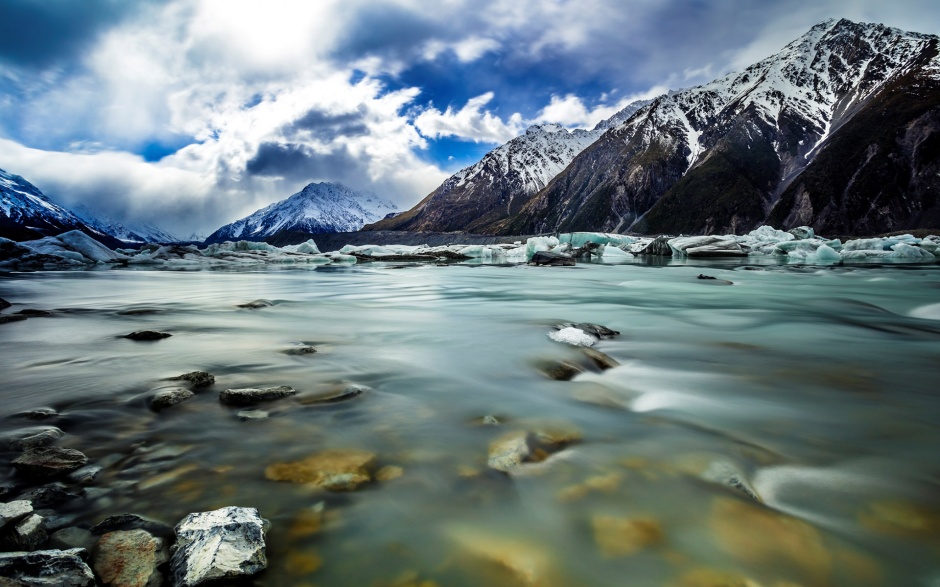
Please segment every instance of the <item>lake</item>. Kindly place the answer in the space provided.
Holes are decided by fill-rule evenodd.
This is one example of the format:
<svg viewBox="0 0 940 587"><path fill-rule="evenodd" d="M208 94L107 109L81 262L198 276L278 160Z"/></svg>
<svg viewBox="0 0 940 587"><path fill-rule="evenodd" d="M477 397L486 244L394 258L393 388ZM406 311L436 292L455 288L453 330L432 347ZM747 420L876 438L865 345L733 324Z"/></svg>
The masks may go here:
<svg viewBox="0 0 940 587"><path fill-rule="evenodd" d="M704 587L731 586L939 585L940 566L940 265L822 267L685 260L662 263L586 264L565 268L475 264L425 265L365 264L343 267L206 271L108 270L11 274L0 277L0 296L16 305L3 313L28 308L53 311L53 315L0 325L0 429L5 432L36 425L55 425L66 433L56 444L77 449L104 468L79 497L56 508L69 524L89 526L112 514L135 512L173 525L188 513L232 505L255 507L273 524L267 536L269 569L255 579L256 585L597 585ZM333 449L372 452L371 475L381 478L342 493L266 478L267 468ZM249 420L218 400L222 389L291 385L299 395L257 406L269 417ZM557 324L595 323L621 332L592 346L618 365L604 370L583 349L550 339ZM211 372L217 381L186 401L157 412L147 406L154 392L181 384L168 378L196 370ZM487 455L521 438L529 455L506 472L492 468ZM120 337L143 328L168 332L171 338L143 343ZM10 500L25 488L8 465L0 477ZM16 414L42 407L55 408L58 417L34 422ZM352 386L361 393L344 401L318 402ZM255 309L237 307L260 298L272 303Z"/></svg>

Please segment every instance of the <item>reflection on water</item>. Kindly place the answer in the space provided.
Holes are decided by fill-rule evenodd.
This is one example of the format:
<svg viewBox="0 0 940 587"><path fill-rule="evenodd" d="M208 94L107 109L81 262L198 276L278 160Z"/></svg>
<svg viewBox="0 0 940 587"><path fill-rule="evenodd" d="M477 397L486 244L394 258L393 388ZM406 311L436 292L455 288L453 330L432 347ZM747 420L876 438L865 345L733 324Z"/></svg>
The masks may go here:
<svg viewBox="0 0 940 587"><path fill-rule="evenodd" d="M822 268L690 263L658 267L583 265L572 269L482 266L360 266L343 269L240 272L106 271L9 276L0 280L0 296L23 307L55 311L53 316L0 325L3 432L46 423L66 431L59 444L81 450L104 469L81 498L57 507L73 524L88 524L128 510L173 523L189 513L230 505L255 506L274 524L268 538L269 569L256 580L261 585L608 585L717 587L731 585L931 585L940 579L940 408L935 392L940 371L940 267ZM371 472L381 478L347 494L265 479L268 465L301 460L330 448L374 452ZM620 364L602 372L580 350L548 339L553 324L592 321L623 333L594 346ZM217 399L223 388L294 386L299 396L263 405L268 419L246 419ZM147 400L158 389L180 386L169 378L195 369L214 373L217 382L186 402L155 413ZM508 475L487 467L489 446L514 431L540 447ZM569 381L551 380L540 366L567 361L581 371ZM157 342L133 342L120 336L141 329L165 330L174 336ZM35 422L14 415L43 405L60 411L58 419ZM354 384L370 389L349 401L316 403ZM274 305L253 310L236 307L260 298ZM730 286L697 279L700 272L734 283ZM303 345L315 346L316 354L286 353ZM17 479L5 466L2 484Z"/></svg>

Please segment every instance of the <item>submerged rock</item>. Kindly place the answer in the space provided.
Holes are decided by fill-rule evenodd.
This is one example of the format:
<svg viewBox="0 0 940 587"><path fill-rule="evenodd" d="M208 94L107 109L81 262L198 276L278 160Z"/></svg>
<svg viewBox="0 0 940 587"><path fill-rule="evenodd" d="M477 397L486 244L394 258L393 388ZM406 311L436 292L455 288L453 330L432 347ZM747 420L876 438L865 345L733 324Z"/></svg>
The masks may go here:
<svg viewBox="0 0 940 587"><path fill-rule="evenodd" d="M0 297L0 310L8 308L12 306L12 304L4 299Z"/></svg>
<svg viewBox="0 0 940 587"><path fill-rule="evenodd" d="M264 536L269 526L269 522L261 518L256 508L226 507L218 510L191 514L182 520L175 528L177 539L176 548L170 563L170 576L172 584L177 587L193 587L220 580L241 578L254 575L267 567Z"/></svg>
<svg viewBox="0 0 940 587"><path fill-rule="evenodd" d="M531 450L528 444L528 433L524 431L512 431L496 439L490 444L488 454L488 467L502 471L509 471L525 462L531 454Z"/></svg>
<svg viewBox="0 0 940 587"><path fill-rule="evenodd" d="M74 526L61 529L50 535L48 544L50 548L64 550L74 548L82 548L90 551L98 539L88 530Z"/></svg>
<svg viewBox="0 0 940 587"><path fill-rule="evenodd" d="M3 434L0 438L0 446L6 447L21 451L47 446L64 436L64 432L59 428L51 426L37 426L13 431Z"/></svg>
<svg viewBox="0 0 940 587"><path fill-rule="evenodd" d="M494 532L468 527L455 527L447 533L457 545L462 553L477 561L484 561L486 565L473 564L473 568L490 567L507 577L492 578L496 580L479 580L477 584L511 584L532 587L552 587L568 584L559 574L559 569L555 567L553 554L536 544L532 544L506 537Z"/></svg>
<svg viewBox="0 0 940 587"><path fill-rule="evenodd" d="M354 399L371 390L369 387L360 385L353 384L329 391L325 393L307 394L297 397L301 404L306 405L313 405L323 403L335 403Z"/></svg>
<svg viewBox="0 0 940 587"><path fill-rule="evenodd" d="M26 315L16 314L2 314L0 317L0 324L4 324L14 322L26 320L28 318Z"/></svg>
<svg viewBox="0 0 940 587"><path fill-rule="evenodd" d="M149 330L143 330L139 331L136 331L123 336L125 338L137 341L154 341L163 339L173 336L169 333Z"/></svg>
<svg viewBox="0 0 940 587"><path fill-rule="evenodd" d="M284 354L297 356L317 353L317 349L310 345L303 345L290 348L283 351Z"/></svg>
<svg viewBox="0 0 940 587"><path fill-rule="evenodd" d="M229 405L242 406L280 399L297 394L296 390L289 386L277 386L279 387L261 388L253 388L227 389L221 392L219 398L221 402Z"/></svg>
<svg viewBox="0 0 940 587"><path fill-rule="evenodd" d="M212 374L202 371L194 371L171 378L171 380L181 380L190 382L195 388L205 387L215 383L215 378Z"/></svg>
<svg viewBox="0 0 940 587"><path fill-rule="evenodd" d="M47 407L40 408L36 408L16 415L32 420L43 420L55 418L59 415L55 409Z"/></svg>
<svg viewBox="0 0 940 587"><path fill-rule="evenodd" d="M150 408L156 411L159 411L184 401L191 398L195 395L192 391L181 388L172 388L157 392L150 400Z"/></svg>
<svg viewBox="0 0 940 587"><path fill-rule="evenodd" d="M575 260L572 256L562 253L558 253L547 251L536 251L529 262L530 265L541 266L573 266L576 264Z"/></svg>
<svg viewBox="0 0 940 587"><path fill-rule="evenodd" d="M335 449L317 453L301 461L273 464L265 469L265 477L270 480L312 485L332 491L351 491L372 480L371 471L375 464L376 454L367 451L351 449Z"/></svg>
<svg viewBox="0 0 940 587"><path fill-rule="evenodd" d="M69 550L49 550L30 552L20 552L0 553L0 576L10 580L12 587L28 586L33 587L89 587L95 584L93 572L81 558L87 553L82 549L71 549Z"/></svg>
<svg viewBox="0 0 940 587"><path fill-rule="evenodd" d="M262 410L242 410L237 413L237 417L242 421L253 420L259 420L268 419L270 415L269 412Z"/></svg>
<svg viewBox="0 0 940 587"><path fill-rule="evenodd" d="M23 475L34 479L45 479L69 473L87 464L88 460L84 454L77 450L58 447L30 449L12 461L13 466Z"/></svg>
<svg viewBox="0 0 940 587"><path fill-rule="evenodd" d="M658 521L647 518L626 518L599 515L593 517L591 523L595 542L604 556L612 558L632 555L641 550L662 543L663 539L663 531Z"/></svg>
<svg viewBox="0 0 940 587"><path fill-rule="evenodd" d="M603 371L609 369L619 366L619 362L602 352L589 348L583 348L582 350L587 357L592 361L597 368Z"/></svg>
<svg viewBox="0 0 940 587"><path fill-rule="evenodd" d="M92 567L105 587L159 587L164 581L157 567L170 559L165 540L153 536L144 530L133 530L108 532L101 537L95 546Z"/></svg>
<svg viewBox="0 0 940 587"><path fill-rule="evenodd" d="M263 299L259 299L244 304L240 304L236 307L247 309L258 309L266 307L271 307L275 304L269 300Z"/></svg>
<svg viewBox="0 0 940 587"><path fill-rule="evenodd" d="M540 370L546 376L551 379L561 381L568 381L577 375L583 372L581 368L569 361L561 361L557 362L545 362L540 365Z"/></svg>
<svg viewBox="0 0 940 587"><path fill-rule="evenodd" d="M762 507L733 499L721 497L716 498L711 509L710 524L720 547L740 561L758 568L765 565L776 565L793 570L794 575L815 585L827 584L831 575L833 564L832 556L824 546L822 536L814 527L804 521L784 515Z"/></svg>

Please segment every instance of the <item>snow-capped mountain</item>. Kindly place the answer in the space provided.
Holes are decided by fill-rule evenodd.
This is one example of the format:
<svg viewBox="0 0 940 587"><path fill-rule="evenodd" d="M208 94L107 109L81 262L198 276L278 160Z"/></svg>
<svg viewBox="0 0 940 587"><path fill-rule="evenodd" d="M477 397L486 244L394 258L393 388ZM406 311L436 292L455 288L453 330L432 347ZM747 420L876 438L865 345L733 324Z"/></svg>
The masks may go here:
<svg viewBox="0 0 940 587"><path fill-rule="evenodd" d="M53 202L32 184L20 176L12 174L0 169L0 236L14 240L25 240L36 239L78 229L93 235L96 231L87 226L79 217L63 207Z"/></svg>
<svg viewBox="0 0 940 587"><path fill-rule="evenodd" d="M940 66L937 36L905 32L882 25L830 20L818 25L773 56L707 84L662 96L590 145L500 230L506 233L534 233L561 230L585 230L706 233L745 231L765 221L784 226L807 224L820 231L849 234L911 228L940 220L938 145L940 141Z"/></svg>
<svg viewBox="0 0 940 587"><path fill-rule="evenodd" d="M505 220L518 213L531 198L566 167L578 154L594 142L610 128L621 124L650 101L638 101L629 105L609 119L599 123L591 130L580 129L569 131L560 125L546 124L530 126L524 134L489 152L479 162L456 173L412 209L395 217L366 227L366 230L452 231L491 232L498 230Z"/></svg>
<svg viewBox="0 0 940 587"><path fill-rule="evenodd" d="M119 222L102 213L98 212L83 204L73 207L75 214L89 225L97 230L129 244L146 243L168 243L179 242L183 240L171 233L152 224L142 222L124 223Z"/></svg>
<svg viewBox="0 0 940 587"><path fill-rule="evenodd" d="M314 234L357 231L366 223L375 222L398 211L397 206L371 193L354 191L340 183L310 183L301 191L284 200L270 205L244 218L220 228L206 239L206 243L222 242L228 240L261 240L284 231L293 231Z"/></svg>

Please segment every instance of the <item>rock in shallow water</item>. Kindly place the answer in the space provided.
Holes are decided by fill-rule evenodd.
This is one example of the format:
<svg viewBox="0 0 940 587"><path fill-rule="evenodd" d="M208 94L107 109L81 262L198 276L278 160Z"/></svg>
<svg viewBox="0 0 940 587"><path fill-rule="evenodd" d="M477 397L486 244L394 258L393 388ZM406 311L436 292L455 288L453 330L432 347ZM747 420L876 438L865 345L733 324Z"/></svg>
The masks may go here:
<svg viewBox="0 0 940 587"><path fill-rule="evenodd" d="M312 485L332 491L351 491L372 480L371 470L375 462L375 455L367 451L351 449L347 450L329 450L318 453L300 461L272 464L265 471L265 476L270 480Z"/></svg>
<svg viewBox="0 0 940 587"><path fill-rule="evenodd" d="M576 263L574 258L569 255L561 253L555 253L547 251L539 251L534 253L534 254L529 262L530 265L541 266L574 266Z"/></svg>
<svg viewBox="0 0 940 587"><path fill-rule="evenodd" d="M173 388L157 392L151 399L150 404L152 410L159 411L194 397L195 394L191 391L181 388Z"/></svg>
<svg viewBox="0 0 940 587"><path fill-rule="evenodd" d="M50 426L38 426L18 430L7 433L0 437L0 445L5 446L21 451L27 450L31 448L37 448L51 444L56 440L64 436L64 432L58 428Z"/></svg>
<svg viewBox="0 0 940 587"><path fill-rule="evenodd" d="M26 315L16 314L4 314L0 316L0 324L4 324L12 322L22 321L28 318Z"/></svg>
<svg viewBox="0 0 940 587"><path fill-rule="evenodd" d="M195 388L205 387L215 383L215 376L209 373L202 371L194 371L171 378L171 380L181 380L190 382Z"/></svg>
<svg viewBox="0 0 940 587"><path fill-rule="evenodd" d="M87 553L82 549L72 549L70 550L49 550L30 552L22 552L0 553L0 576L12 580L15 587L23 585L31 587L89 587L95 584L94 576L91 570L81 557Z"/></svg>
<svg viewBox="0 0 940 587"><path fill-rule="evenodd" d="M596 543L605 557L613 558L632 555L642 549L660 544L663 540L663 533L660 525L656 520L644 518L625 518L598 515L592 518L592 527Z"/></svg>
<svg viewBox="0 0 940 587"><path fill-rule="evenodd" d="M152 536L144 530L135 530L110 532L102 536L96 545L93 560L93 569L106 587L159 587L163 579L157 567L169 559L168 549L163 539Z"/></svg>
<svg viewBox="0 0 940 587"><path fill-rule="evenodd" d="M22 475L36 479L45 479L69 473L87 464L88 460L84 454L76 450L57 447L30 449L12 461L13 465Z"/></svg>
<svg viewBox="0 0 940 587"><path fill-rule="evenodd" d="M1 298L0 299L0 309L4 309L10 307L11 307L11 303Z"/></svg>
<svg viewBox="0 0 940 587"><path fill-rule="evenodd" d="M154 341L164 339L172 336L170 333L147 330L143 330L139 331L136 331L123 336L125 338L137 341Z"/></svg>
<svg viewBox="0 0 940 587"><path fill-rule="evenodd" d="M171 583L178 587L192 587L224 579L236 579L256 574L267 567L264 536L270 523L262 518L255 508L226 507L213 511L190 514L176 526L177 544L170 563Z"/></svg>
<svg viewBox="0 0 940 587"><path fill-rule="evenodd" d="M221 392L219 397L220 401L226 404L238 406L250 405L267 401L271 401L294 395L298 392L289 386L278 386L280 387L260 388L227 389Z"/></svg>
<svg viewBox="0 0 940 587"><path fill-rule="evenodd" d="M0 549L7 551L33 551L42 547L46 542L48 537L43 524L44 520L41 516L32 513L16 524L8 527L0 534Z"/></svg>
<svg viewBox="0 0 940 587"><path fill-rule="evenodd" d="M270 307L275 304L269 300L263 299L259 299L244 304L240 304L236 307L247 309L258 309L266 307Z"/></svg>

